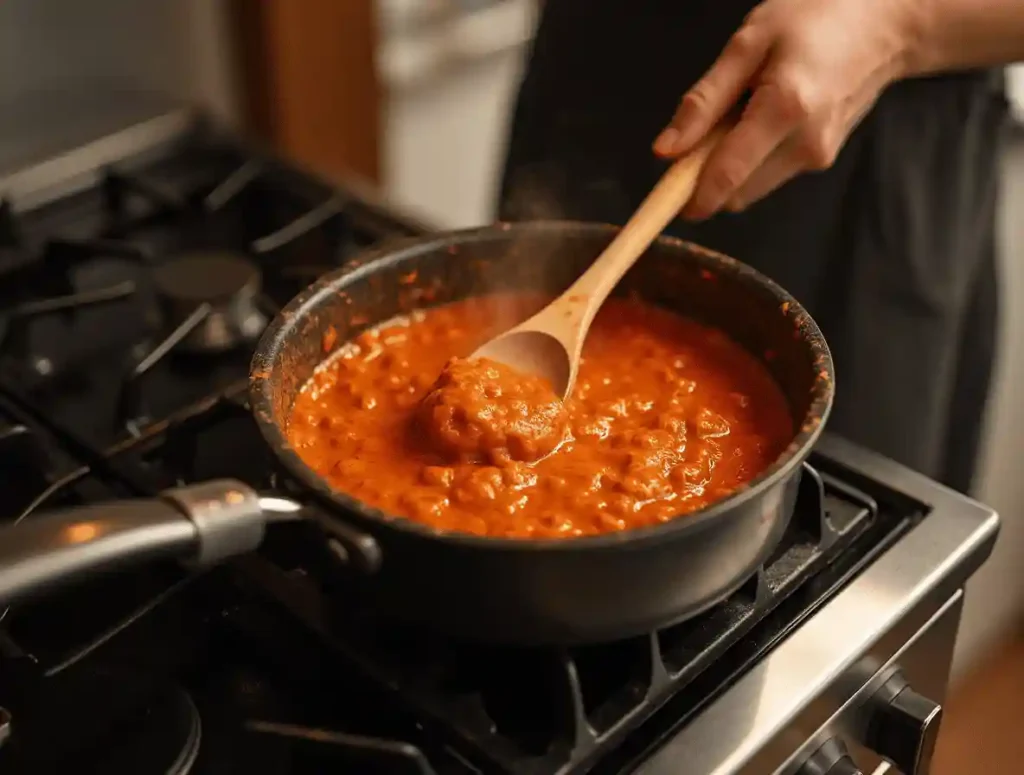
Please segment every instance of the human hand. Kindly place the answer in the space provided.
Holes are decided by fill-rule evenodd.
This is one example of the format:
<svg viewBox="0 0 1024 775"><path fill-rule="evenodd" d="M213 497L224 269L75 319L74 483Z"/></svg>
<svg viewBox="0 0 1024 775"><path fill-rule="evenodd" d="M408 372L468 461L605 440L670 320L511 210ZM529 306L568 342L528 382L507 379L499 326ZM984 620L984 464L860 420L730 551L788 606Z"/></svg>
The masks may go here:
<svg viewBox="0 0 1024 775"><path fill-rule="evenodd" d="M849 134L870 109L883 89L904 74L920 25L918 17L923 4L915 0L765 0L752 11L705 76L685 94L671 122L654 143L656 154L675 158L692 148L750 92L751 96L734 127L728 131L709 158L684 216L696 220L707 218L722 209L738 212L802 172L829 168Z"/></svg>

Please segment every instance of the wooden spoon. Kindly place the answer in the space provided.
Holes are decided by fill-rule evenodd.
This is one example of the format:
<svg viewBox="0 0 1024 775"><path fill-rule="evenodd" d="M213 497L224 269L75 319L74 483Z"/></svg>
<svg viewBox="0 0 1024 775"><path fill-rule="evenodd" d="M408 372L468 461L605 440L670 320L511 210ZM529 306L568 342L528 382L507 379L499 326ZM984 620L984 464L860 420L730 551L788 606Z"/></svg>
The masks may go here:
<svg viewBox="0 0 1024 775"><path fill-rule="evenodd" d="M565 399L571 392L576 380L583 343L596 313L620 279L688 202L693 194L700 174L712 150L724 132L720 126L691 152L674 162L619 233L592 265L560 296L531 318L484 344L471 357L489 359L503 363L523 373L537 375L547 379L555 393Z"/></svg>

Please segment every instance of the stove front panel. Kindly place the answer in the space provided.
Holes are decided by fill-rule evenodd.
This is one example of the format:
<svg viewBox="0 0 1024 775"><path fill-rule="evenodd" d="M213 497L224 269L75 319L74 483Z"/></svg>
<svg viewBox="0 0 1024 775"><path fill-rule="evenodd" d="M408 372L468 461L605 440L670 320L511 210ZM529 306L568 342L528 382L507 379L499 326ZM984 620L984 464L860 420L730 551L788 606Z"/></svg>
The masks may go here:
<svg viewBox="0 0 1024 775"><path fill-rule="evenodd" d="M646 775L667 775L683 771L714 775L789 772L809 753L835 730L854 749L853 756L864 756L856 741L864 741L863 717L846 714L877 688L870 681L889 665L899 664L912 688L934 703L943 702L965 581L990 554L1000 522L996 513L911 471L832 437L826 437L819 446L820 451L841 456L850 466L851 482L868 476L929 507L930 513L788 636L635 770ZM914 648L906 651L906 665L900 656L913 642Z"/></svg>
<svg viewBox="0 0 1024 775"><path fill-rule="evenodd" d="M851 667L831 688L823 702L837 709L828 722L815 730L803 729L798 720L787 729L787 736L801 737L808 741L787 763L776 771L781 775L803 775L807 770L808 759L828 740L838 738L848 748L851 758L863 772L877 772L891 766L873 747L882 747L875 741L878 731L886 682L901 677L912 690L938 707L940 711L931 722L936 728L927 730L933 741L941 725L941 708L946 700L954 647L962 613L964 594L959 590L943 604L927 623L907 639L892 657L879 668L879 660L889 647L904 636L912 623L896 629L874 649ZM898 735L899 741L908 749L917 744L909 726ZM928 775L930 756L923 756L917 771L906 775ZM900 748L892 748L890 739L888 755L898 758ZM852 689L854 695L844 701Z"/></svg>

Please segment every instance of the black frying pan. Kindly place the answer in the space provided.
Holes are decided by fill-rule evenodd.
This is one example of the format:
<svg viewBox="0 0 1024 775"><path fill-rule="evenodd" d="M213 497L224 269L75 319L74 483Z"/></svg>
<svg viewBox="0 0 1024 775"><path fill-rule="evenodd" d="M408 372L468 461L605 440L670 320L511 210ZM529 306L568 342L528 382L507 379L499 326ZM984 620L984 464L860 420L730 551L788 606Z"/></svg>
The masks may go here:
<svg viewBox="0 0 1024 775"><path fill-rule="evenodd" d="M366 327L424 305L445 303L496 288L561 292L612 239L613 227L576 223L530 223L413 239L376 251L320 279L288 304L265 332L252 361L250 403L261 432L295 482L299 499L259 495L238 482L211 482L171 492L162 499L103 505L31 520L0 532L0 602L109 566L175 552L193 562L210 564L258 546L265 520L306 514L324 535L320 544L339 603L467 639L519 645L570 644L612 640L650 631L692 617L725 598L751 577L776 547L791 518L803 463L828 416L834 388L831 357L815 322L785 291L741 262L674 239L659 239L623 281L619 288L722 329L763 360L781 386L799 426L792 444L770 469L744 489L696 513L655 527L599 536L560 540L496 539L440 532L382 513L332 489L289 448L284 432L293 398L324 357L324 334L333 326L341 344Z"/></svg>

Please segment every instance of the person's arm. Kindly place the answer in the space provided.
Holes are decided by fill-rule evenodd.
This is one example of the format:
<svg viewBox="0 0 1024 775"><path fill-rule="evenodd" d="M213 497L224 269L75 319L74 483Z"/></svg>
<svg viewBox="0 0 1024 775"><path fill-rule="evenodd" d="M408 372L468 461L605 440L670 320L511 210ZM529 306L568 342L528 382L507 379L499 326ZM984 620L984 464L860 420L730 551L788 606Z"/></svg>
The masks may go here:
<svg viewBox="0 0 1024 775"><path fill-rule="evenodd" d="M798 174L830 167L848 136L889 84L903 78L1024 61L1024 0L763 0L746 19L709 71L683 96L676 114L654 144L655 153L672 159L694 147L730 112L744 93L752 92L740 118L712 152L684 216L701 220L724 209L740 211Z"/></svg>
<svg viewBox="0 0 1024 775"><path fill-rule="evenodd" d="M919 0L923 3L922 25L918 42L910 62L910 75L925 75L972 68L1002 65L1024 60L1024 0Z"/></svg>

